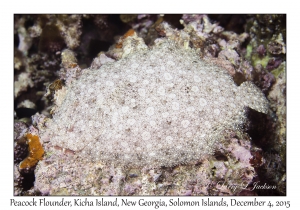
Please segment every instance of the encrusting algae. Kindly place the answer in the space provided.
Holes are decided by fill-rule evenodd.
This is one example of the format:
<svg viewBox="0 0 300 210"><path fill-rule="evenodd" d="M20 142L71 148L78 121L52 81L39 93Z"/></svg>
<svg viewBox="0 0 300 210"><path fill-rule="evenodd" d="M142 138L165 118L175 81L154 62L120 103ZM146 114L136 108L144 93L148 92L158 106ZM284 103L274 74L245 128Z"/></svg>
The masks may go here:
<svg viewBox="0 0 300 210"><path fill-rule="evenodd" d="M127 37L132 36L136 33L135 32L133 29L131 29L127 31L122 37L116 45L115 47L118 48L122 48L123 46L123 42Z"/></svg>
<svg viewBox="0 0 300 210"><path fill-rule="evenodd" d="M36 135L32 135L31 133L27 133L26 136L29 146L29 155L20 163L19 168L22 169L30 168L36 165L39 160L41 160L44 153L44 150L40 142L40 140L38 136Z"/></svg>

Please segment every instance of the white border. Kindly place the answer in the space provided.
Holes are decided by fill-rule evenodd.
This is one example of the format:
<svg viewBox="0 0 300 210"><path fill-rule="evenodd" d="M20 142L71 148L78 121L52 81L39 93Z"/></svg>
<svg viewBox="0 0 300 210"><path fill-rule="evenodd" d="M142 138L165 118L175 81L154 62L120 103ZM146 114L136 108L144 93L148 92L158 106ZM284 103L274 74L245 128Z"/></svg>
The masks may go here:
<svg viewBox="0 0 300 210"><path fill-rule="evenodd" d="M12 163L13 155L13 55L13 14L18 13L126 13L156 13L160 14L169 13L176 13L180 14L187 13L225 13L229 14L236 13L254 14L259 13L287 13L287 102L288 106L287 115L287 161L287 197L257 197L261 200L286 200L290 200L292 209L297 209L294 207L300 207L298 195L299 185L298 177L300 173L298 156L299 142L299 111L300 107L299 100L300 93L299 80L299 54L299 19L298 10L299 6L287 1L269 0L265 1L259 0L242 1L238 0L230 1L219 0L205 1L196 0L172 1L155 0L149 1L92 1L86 0L81 2L56 0L47 1L29 0L20 0L16 1L2 1L0 8L0 25L1 29L0 36L0 69L1 81L0 85L1 97L1 108L0 116L2 116L0 128L3 134L1 140L1 176L0 188L1 186L0 206L9 207L9 199L13 198L13 167ZM29 197L14 197L20 200L29 200ZM239 197L237 199L244 200L248 200L253 198ZM199 197L190 198L184 197L181 199L203 199ZM137 201L140 197L126 197ZM54 200L60 197L52 197L48 199ZM154 197L146 197L150 199L158 199ZM170 199L159 197L165 200ZM215 197L211 199L219 199Z"/></svg>

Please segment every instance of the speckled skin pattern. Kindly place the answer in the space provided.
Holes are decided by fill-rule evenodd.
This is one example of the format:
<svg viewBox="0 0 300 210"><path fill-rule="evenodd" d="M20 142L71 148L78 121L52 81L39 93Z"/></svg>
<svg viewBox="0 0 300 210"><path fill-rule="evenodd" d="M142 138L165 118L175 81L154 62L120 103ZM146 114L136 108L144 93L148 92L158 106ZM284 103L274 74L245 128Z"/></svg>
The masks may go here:
<svg viewBox="0 0 300 210"><path fill-rule="evenodd" d="M249 82L244 83L238 87L233 81L230 75L225 70L202 61L193 50L180 48L168 41L163 41L151 49L138 51L118 61L105 64L99 69L92 69L87 71L68 88L65 99L57 109L52 119L47 122L47 129L42 135L54 145L71 150L92 161L103 161L121 165L152 166L150 167L171 166L198 160L214 152L214 145L221 137L221 133L226 129L238 129L245 121L245 107L250 107L265 114L268 109L268 102L263 94L256 86Z"/></svg>

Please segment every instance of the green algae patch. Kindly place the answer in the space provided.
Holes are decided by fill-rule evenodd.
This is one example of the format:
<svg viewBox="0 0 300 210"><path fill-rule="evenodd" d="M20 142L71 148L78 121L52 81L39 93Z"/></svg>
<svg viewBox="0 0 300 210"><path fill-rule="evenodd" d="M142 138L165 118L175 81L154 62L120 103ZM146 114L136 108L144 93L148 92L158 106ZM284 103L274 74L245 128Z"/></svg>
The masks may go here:
<svg viewBox="0 0 300 210"><path fill-rule="evenodd" d="M265 68L267 65L269 61L270 57L267 55L262 58L259 57L259 55L255 54L252 56L252 62L253 66L258 66L256 65L260 64Z"/></svg>
<svg viewBox="0 0 300 210"><path fill-rule="evenodd" d="M278 78L285 70L285 62L281 63L279 67L271 71L271 73L276 77L274 78Z"/></svg>

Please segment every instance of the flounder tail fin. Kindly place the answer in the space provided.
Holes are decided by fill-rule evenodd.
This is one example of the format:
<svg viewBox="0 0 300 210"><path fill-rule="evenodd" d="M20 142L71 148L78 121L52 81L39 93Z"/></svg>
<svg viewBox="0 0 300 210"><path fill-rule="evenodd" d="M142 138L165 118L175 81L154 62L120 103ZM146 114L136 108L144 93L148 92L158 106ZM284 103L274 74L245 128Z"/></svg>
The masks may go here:
<svg viewBox="0 0 300 210"><path fill-rule="evenodd" d="M246 81L239 86L239 89L238 93L239 95L244 101L245 106L247 106L259 112L261 112L267 114L268 112L269 107L269 103L262 91L256 86L251 82L247 81Z"/></svg>

